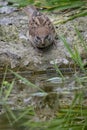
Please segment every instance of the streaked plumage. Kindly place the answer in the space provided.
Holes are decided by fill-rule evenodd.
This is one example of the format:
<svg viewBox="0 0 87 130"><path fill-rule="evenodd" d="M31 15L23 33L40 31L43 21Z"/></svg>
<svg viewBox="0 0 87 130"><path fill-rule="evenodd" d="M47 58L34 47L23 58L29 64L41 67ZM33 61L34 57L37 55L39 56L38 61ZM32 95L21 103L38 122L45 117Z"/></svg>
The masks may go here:
<svg viewBox="0 0 87 130"><path fill-rule="evenodd" d="M54 41L56 34L54 27L52 23L49 18L45 15L41 13L33 6L28 6L24 8L24 10L27 14L29 17L29 39L34 47L41 48L45 48L49 46L54 43Z"/></svg>

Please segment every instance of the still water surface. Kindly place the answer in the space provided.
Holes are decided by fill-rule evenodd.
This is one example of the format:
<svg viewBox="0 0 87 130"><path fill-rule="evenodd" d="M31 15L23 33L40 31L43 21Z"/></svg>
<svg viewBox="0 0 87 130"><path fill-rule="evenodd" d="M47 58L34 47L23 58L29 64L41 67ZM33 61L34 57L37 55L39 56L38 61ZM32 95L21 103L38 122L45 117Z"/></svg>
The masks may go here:
<svg viewBox="0 0 87 130"><path fill-rule="evenodd" d="M29 73L25 72L27 73L21 73L21 75L25 78L26 78L33 83L38 86L46 92L48 93L51 92L56 92L61 93L67 95L65 94L69 94L68 95L69 100L71 97L70 97L73 93L75 91L82 91L83 89L78 83L75 79L76 78L74 74L70 73L66 73L64 77L66 79L62 80L62 78L57 73L47 72L48 73L42 72L34 74L36 73ZM14 105L15 103L15 102L13 98L14 97L18 97L14 95L18 94L17 95L21 92L26 94L27 93L28 93L27 96L23 96L22 98L26 100L28 97L29 93L37 92L38 91L37 89L35 90L28 87L24 87L26 86L21 80L17 79L16 79L15 83L15 87L17 87L13 92L12 97L12 101ZM16 125L11 125L8 120L6 116L6 114L1 114L0 117L0 130L28 130L22 126L23 127L19 127L23 121ZM11 81L14 79L14 76L10 74L7 74L6 79L6 81L10 82ZM2 83L2 76L1 74L0 80ZM84 85L86 86L87 84L85 81ZM85 88L84 86L85 90L86 91L87 91L87 87ZM66 98L67 101L67 97L66 96L63 98ZM20 105L20 107L24 107L22 106ZM11 100L11 98L8 99ZM80 75L84 75L82 74L81 74ZM81 77L83 76L79 76Z"/></svg>

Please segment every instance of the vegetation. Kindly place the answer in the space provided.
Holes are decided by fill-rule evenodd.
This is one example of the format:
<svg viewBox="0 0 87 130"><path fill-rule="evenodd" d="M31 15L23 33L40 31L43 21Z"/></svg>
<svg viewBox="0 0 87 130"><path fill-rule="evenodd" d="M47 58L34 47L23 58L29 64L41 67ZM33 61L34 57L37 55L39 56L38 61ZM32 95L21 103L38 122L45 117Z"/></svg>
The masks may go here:
<svg viewBox="0 0 87 130"><path fill-rule="evenodd" d="M72 16L70 16L68 20L64 21L65 22L66 22L75 18L85 16L87 15L87 11L86 7L87 9L87 4L86 0L81 1L83 0L75 0L77 1L73 0L24 0L26 1L22 0L8 0L10 4L11 3L15 3L18 4L19 7L23 7L28 5L32 5L31 4L44 9L48 11L54 11L52 10L60 11L64 11L69 10L74 8L75 9L79 8L79 12L75 12L77 13Z"/></svg>
<svg viewBox="0 0 87 130"><path fill-rule="evenodd" d="M20 7L23 6L25 6L29 4L33 4L37 6L45 7L46 8L49 10L51 10L56 9L56 8L60 10L61 8L61 10L70 8L74 8L84 6L86 2L86 0L80 1L82 0L76 0L78 1L72 0L49 0L51 1L47 0L41 0L43 1L39 0L24 0L26 1L22 0L8 0L9 2L14 3L18 3Z"/></svg>

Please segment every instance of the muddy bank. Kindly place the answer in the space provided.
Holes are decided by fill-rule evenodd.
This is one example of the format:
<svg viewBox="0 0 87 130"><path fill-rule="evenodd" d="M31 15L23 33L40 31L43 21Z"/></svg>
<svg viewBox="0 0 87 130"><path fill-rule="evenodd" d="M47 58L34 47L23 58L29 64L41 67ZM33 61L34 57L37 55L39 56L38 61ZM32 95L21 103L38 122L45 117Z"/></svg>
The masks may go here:
<svg viewBox="0 0 87 130"><path fill-rule="evenodd" d="M55 61L59 66L62 64L69 64L69 60L70 56L65 47L64 46L63 42L58 38L56 41L56 47L53 47L46 51L42 52L40 52L34 49L31 45L28 40L28 18L24 13L22 10L17 10L16 8L12 8L8 6L7 7L5 7L9 9L4 12L3 13L3 8L4 7L0 8L0 67L1 69L8 64L10 68L26 68L30 70L43 70L52 66L53 66L54 62ZM83 53L83 49L81 45L80 41L77 36L74 27L75 26L78 28L81 33L81 34L83 37L85 42L87 42L87 25L86 20L87 22L87 16L85 17L83 17L77 18L64 24L59 24L55 26L58 36L60 35L64 35L72 48L73 49L76 43L81 54ZM52 21L56 20L56 18L60 20L62 17L66 19L67 15L61 14L62 15L53 14L52 15L48 15L49 17Z"/></svg>

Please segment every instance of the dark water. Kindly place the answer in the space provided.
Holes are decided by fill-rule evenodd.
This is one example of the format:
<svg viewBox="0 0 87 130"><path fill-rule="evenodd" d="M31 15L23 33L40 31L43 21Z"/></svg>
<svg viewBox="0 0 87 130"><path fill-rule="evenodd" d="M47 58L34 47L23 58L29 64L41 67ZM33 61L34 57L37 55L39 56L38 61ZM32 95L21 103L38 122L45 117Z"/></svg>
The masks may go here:
<svg viewBox="0 0 87 130"><path fill-rule="evenodd" d="M78 82L75 79L75 74L74 74L70 72L68 74L64 72L65 76L64 75L65 80L63 81L61 77L61 76L56 73L52 71L49 71L45 72L43 71L38 73L28 72L26 72L18 73L22 76L26 78L33 83L38 86L46 92L48 93L51 92L55 92L62 93L66 95L66 93L67 91L68 95L67 97L65 96L64 98L68 99L68 98L70 99L73 94L73 93L75 90L80 92L81 90L82 92L83 88L81 89ZM24 122L23 120L18 122L19 123L15 125L11 125L8 120L6 114L1 114L0 117L0 130L28 130L28 129L22 126L19 126ZM24 87L27 86L23 83L17 78L15 82L16 82L16 86L17 86L20 88L15 90L15 94L12 96L14 96L19 93L21 92L19 91L24 91L24 93L27 93L29 91L30 93L34 92L33 89L27 88ZM13 80L15 77L15 76L9 73L7 73L7 75L5 79L5 80L9 82ZM84 76L81 72L80 75L78 74L80 73L77 73L77 75L81 77ZM2 83L2 79L3 75L0 75L0 80ZM85 87L87 84L87 83L84 83ZM27 89L26 90L26 91L23 90ZM23 99L25 98L24 96ZM37 93L37 90L36 91Z"/></svg>
<svg viewBox="0 0 87 130"><path fill-rule="evenodd" d="M0 116L0 130L25 130L25 128L23 126L21 127L17 125L12 125L8 120L5 114L4 114Z"/></svg>

